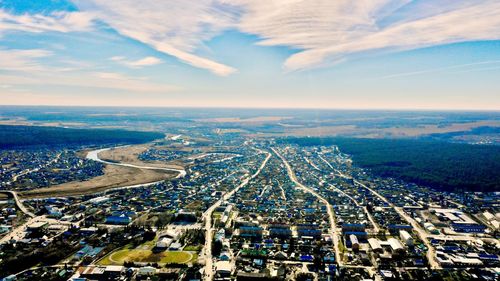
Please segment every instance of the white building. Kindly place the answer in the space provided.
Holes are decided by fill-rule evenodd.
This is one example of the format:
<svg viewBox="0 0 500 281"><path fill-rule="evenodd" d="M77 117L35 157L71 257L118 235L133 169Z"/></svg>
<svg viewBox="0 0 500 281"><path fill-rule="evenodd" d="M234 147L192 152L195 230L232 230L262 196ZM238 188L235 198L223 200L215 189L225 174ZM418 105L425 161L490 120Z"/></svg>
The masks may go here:
<svg viewBox="0 0 500 281"><path fill-rule="evenodd" d="M378 239L374 238L370 238L369 237L368 242L370 246L374 252L383 252L383 250L380 243L379 243Z"/></svg>
<svg viewBox="0 0 500 281"><path fill-rule="evenodd" d="M359 250L359 243L357 238L356 235L352 234L349 236L351 244L351 248L356 251L357 250Z"/></svg>
<svg viewBox="0 0 500 281"><path fill-rule="evenodd" d="M391 248L392 252L405 252L405 250L403 246L400 241L395 238L390 238L387 240Z"/></svg>
<svg viewBox="0 0 500 281"><path fill-rule="evenodd" d="M400 237L401 241L403 241L406 245L410 247L413 246L414 242L412 236L405 230L400 230Z"/></svg>

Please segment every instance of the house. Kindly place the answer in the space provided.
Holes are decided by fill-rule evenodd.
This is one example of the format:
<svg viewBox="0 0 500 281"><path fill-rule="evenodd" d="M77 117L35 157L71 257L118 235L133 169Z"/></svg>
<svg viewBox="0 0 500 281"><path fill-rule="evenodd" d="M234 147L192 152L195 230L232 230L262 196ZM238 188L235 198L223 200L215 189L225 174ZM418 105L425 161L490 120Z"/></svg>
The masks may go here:
<svg viewBox="0 0 500 281"><path fill-rule="evenodd" d="M405 252L405 248L403 246L400 241L395 238L390 238L386 241L388 242L391 249L393 253L403 253Z"/></svg>
<svg viewBox="0 0 500 281"><path fill-rule="evenodd" d="M131 217L125 216L126 215L123 215L119 216L108 216L106 219L106 224L121 225L128 225L132 221Z"/></svg>
<svg viewBox="0 0 500 281"><path fill-rule="evenodd" d="M471 233L483 233L485 230L486 228L487 227L481 224L475 223L459 222L455 222L457 223L452 223L451 225L454 231L458 232Z"/></svg>
<svg viewBox="0 0 500 281"><path fill-rule="evenodd" d="M86 278L93 280L100 280L104 279L104 277L105 267L93 266L87 266L89 267L85 267L81 272L80 276Z"/></svg>
<svg viewBox="0 0 500 281"><path fill-rule="evenodd" d="M27 230L33 233L40 234L45 233L48 228L49 225L48 222L47 222L39 221L41 222L36 222L32 224L27 227Z"/></svg>
<svg viewBox="0 0 500 281"><path fill-rule="evenodd" d="M145 266L140 268L139 269L137 273L138 276L142 277L155 275L157 271L157 269L153 267L149 266Z"/></svg>
<svg viewBox="0 0 500 281"><path fill-rule="evenodd" d="M215 266L216 268L216 273L222 276L229 276L232 272L232 265L230 261L218 261Z"/></svg>
<svg viewBox="0 0 500 281"><path fill-rule="evenodd" d="M322 232L316 225L310 224L300 224L298 225L297 226L297 232L299 237L314 237L312 238L317 239L321 238Z"/></svg>
<svg viewBox="0 0 500 281"><path fill-rule="evenodd" d="M292 232L289 226L285 225L280 225L277 224L270 226L268 230L269 230L269 236L272 238L276 238L287 239L291 237L292 236Z"/></svg>
<svg viewBox="0 0 500 281"><path fill-rule="evenodd" d="M239 228L240 236L245 237L261 237L262 235L263 229L262 227L254 226L242 226Z"/></svg>
<svg viewBox="0 0 500 281"><path fill-rule="evenodd" d="M182 244L178 242L176 242L172 243L169 247L169 250L173 251L177 251L181 249L182 248Z"/></svg>
<svg viewBox="0 0 500 281"><path fill-rule="evenodd" d="M82 228L80 229L80 233L85 236L95 234L93 233L97 232L98 228L96 227L90 227L86 228Z"/></svg>
<svg viewBox="0 0 500 281"><path fill-rule="evenodd" d="M110 265L105 267L104 273L107 277L109 279L113 279L121 275L122 272L124 272L124 266Z"/></svg>
<svg viewBox="0 0 500 281"><path fill-rule="evenodd" d="M221 253L219 256L219 260L224 261L229 261L231 259L230 254L226 251L222 252Z"/></svg>
<svg viewBox="0 0 500 281"><path fill-rule="evenodd" d="M284 252L283 251L279 251L274 254L274 259L280 260L284 260L288 259L288 255Z"/></svg>
<svg viewBox="0 0 500 281"><path fill-rule="evenodd" d="M374 238L370 238L369 237L368 242L370 246L374 252L383 253L383 248L382 248L380 243L378 239Z"/></svg>
<svg viewBox="0 0 500 281"><path fill-rule="evenodd" d="M352 250L355 251L359 250L359 243L357 238L356 235L352 234L349 237L351 245Z"/></svg>
<svg viewBox="0 0 500 281"><path fill-rule="evenodd" d="M0 225L0 235L1 233L5 233L9 232L12 227L8 225Z"/></svg>
<svg viewBox="0 0 500 281"><path fill-rule="evenodd" d="M400 230L400 237L401 241L403 241L406 245L410 247L413 246L413 239L411 235L405 230Z"/></svg>
<svg viewBox="0 0 500 281"><path fill-rule="evenodd" d="M155 247L155 248L162 249L167 249L173 241L171 238L166 237L162 237L156 242Z"/></svg>

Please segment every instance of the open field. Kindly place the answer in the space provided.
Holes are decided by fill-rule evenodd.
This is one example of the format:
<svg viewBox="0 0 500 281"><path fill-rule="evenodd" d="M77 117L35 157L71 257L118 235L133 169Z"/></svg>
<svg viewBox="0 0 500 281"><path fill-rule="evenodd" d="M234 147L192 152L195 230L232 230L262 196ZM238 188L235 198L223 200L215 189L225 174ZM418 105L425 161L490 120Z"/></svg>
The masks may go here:
<svg viewBox="0 0 500 281"><path fill-rule="evenodd" d="M24 198L35 198L57 196L70 196L94 193L117 187L148 183L176 177L177 173L168 173L164 171L149 170L111 165L106 165L104 175L82 182L71 182L46 188L43 188L21 192L19 195Z"/></svg>
<svg viewBox="0 0 500 281"><path fill-rule="evenodd" d="M414 127L406 128L403 127L399 128L392 128L382 129L382 133L387 134L398 137L398 136L407 137L414 137L423 135L434 134L438 134L454 132L468 131L474 128L487 126L492 127L500 127L500 121L483 121L464 123L455 123L448 126L427 125L413 128Z"/></svg>
<svg viewBox="0 0 500 281"><path fill-rule="evenodd" d="M163 168L167 168L182 169L183 167L179 165L171 164L167 164L163 162L159 161L151 161L145 162L138 159L139 155L150 147L150 145L146 144L144 145L137 145L122 147L115 148L99 153L99 157L104 160L108 161L113 162L125 163L140 166L147 166Z"/></svg>
<svg viewBox="0 0 500 281"><path fill-rule="evenodd" d="M203 119L199 119L195 121L204 122L227 123L252 123L271 122L280 121L288 119L292 119L292 117L282 116L260 116L256 117L248 118L230 117L212 118Z"/></svg>
<svg viewBox="0 0 500 281"><path fill-rule="evenodd" d="M482 121L462 123L454 123L446 126L432 125L425 125L413 127L387 127L381 128L359 127L355 125L324 126L302 127L288 127L282 132L270 133L248 134L249 137L268 137L291 136L295 136L299 137L306 136L316 136L320 137L325 136L354 136L368 138L400 137L402 138L423 136L433 134L440 134L467 131L480 127L500 127L500 121L491 120L489 121Z"/></svg>

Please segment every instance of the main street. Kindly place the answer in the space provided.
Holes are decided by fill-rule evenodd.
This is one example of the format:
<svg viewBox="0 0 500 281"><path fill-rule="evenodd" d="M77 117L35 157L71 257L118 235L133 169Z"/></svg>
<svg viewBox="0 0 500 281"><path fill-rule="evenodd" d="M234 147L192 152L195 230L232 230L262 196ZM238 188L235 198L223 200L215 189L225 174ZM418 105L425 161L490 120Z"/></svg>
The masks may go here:
<svg viewBox="0 0 500 281"><path fill-rule="evenodd" d="M344 265L340 257L339 246L338 242L339 240L338 234L335 230L336 223L331 204L322 196L312 189L303 185L303 184L298 181L296 176L289 163L275 148L270 148L282 161L286 167L289 177L298 187L305 191L310 193L316 197L327 206L327 211L329 218L330 228L330 232L332 236L335 250L336 259L339 266Z"/></svg>
<svg viewBox="0 0 500 281"><path fill-rule="evenodd" d="M27 209L20 200L17 194L17 192L8 190L0 190L0 193L5 193L10 194L13 198L18 209L28 216L32 218L35 217L35 214L34 214Z"/></svg>
<svg viewBox="0 0 500 281"><path fill-rule="evenodd" d="M435 260L435 250L429 241L429 236L420 226L416 221L409 217L403 209L399 207L395 207L392 203L383 196L373 189L365 185L365 184L350 176L347 176L340 171L334 168L330 165L335 172L341 177L347 179L351 179L356 184L368 190L376 196L386 203L391 207L404 219L411 225L416 232L422 242L426 245L427 249L427 257L429 264L432 269L442 269L439 263Z"/></svg>
<svg viewBox="0 0 500 281"><path fill-rule="evenodd" d="M252 180L259 175L262 170L266 165L272 154L264 150L256 149L260 153L264 153L268 155L266 157L259 168L254 174L249 177L245 178L240 185L233 189L229 192L225 194L203 213L202 217L205 221L205 228L206 232L205 239L205 245L203 251L204 252L199 255L204 256L205 261L204 276L204 280L210 281L213 280L214 272L213 264L212 247L213 234L215 230L212 225L212 215L214 210L218 207L224 202L230 198L241 188L245 186Z"/></svg>

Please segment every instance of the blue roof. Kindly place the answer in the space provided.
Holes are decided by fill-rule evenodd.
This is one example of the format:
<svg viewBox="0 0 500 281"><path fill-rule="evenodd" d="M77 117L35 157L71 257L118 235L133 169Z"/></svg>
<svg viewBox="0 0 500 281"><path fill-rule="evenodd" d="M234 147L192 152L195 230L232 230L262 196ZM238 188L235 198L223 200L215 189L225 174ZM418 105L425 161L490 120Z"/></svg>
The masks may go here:
<svg viewBox="0 0 500 281"><path fill-rule="evenodd" d="M344 235L349 235L353 234L357 236L366 236L368 235L367 232L355 231L347 231L342 233L344 233Z"/></svg>
<svg viewBox="0 0 500 281"><path fill-rule="evenodd" d="M313 256L309 255L301 255L300 258L301 261L313 261L314 257L313 259Z"/></svg>
<svg viewBox="0 0 500 281"><path fill-rule="evenodd" d="M325 256L324 259L324 261L329 262L333 262L335 261L335 257L332 255L328 255L330 256Z"/></svg>
<svg viewBox="0 0 500 281"><path fill-rule="evenodd" d="M482 259L490 259L497 260L500 258L496 255L494 254L490 254L483 253L479 254L479 258Z"/></svg>
<svg viewBox="0 0 500 281"><path fill-rule="evenodd" d="M393 224L390 224L389 223L388 228L397 229L412 229L412 226L410 225Z"/></svg>
<svg viewBox="0 0 500 281"><path fill-rule="evenodd" d="M131 222L131 218L130 217L122 216L108 216L106 219L106 223L125 223L127 224Z"/></svg>
<svg viewBox="0 0 500 281"><path fill-rule="evenodd" d="M241 226L240 229L249 230L262 230L262 227L254 226Z"/></svg>

